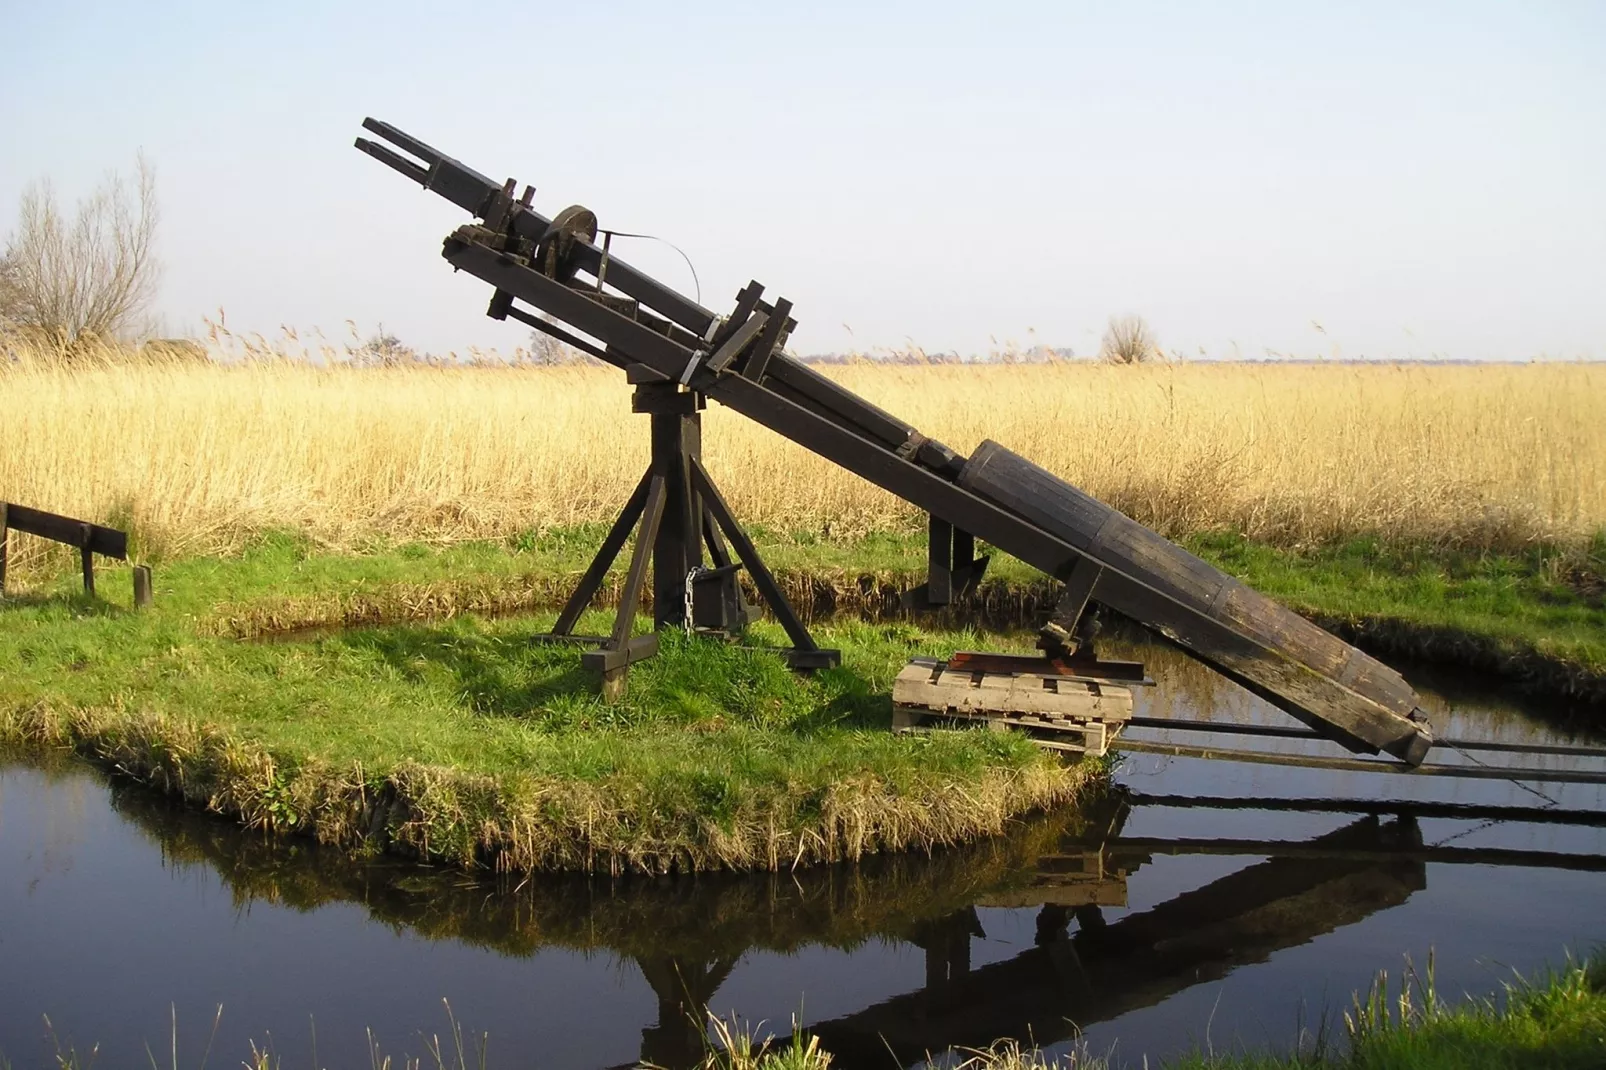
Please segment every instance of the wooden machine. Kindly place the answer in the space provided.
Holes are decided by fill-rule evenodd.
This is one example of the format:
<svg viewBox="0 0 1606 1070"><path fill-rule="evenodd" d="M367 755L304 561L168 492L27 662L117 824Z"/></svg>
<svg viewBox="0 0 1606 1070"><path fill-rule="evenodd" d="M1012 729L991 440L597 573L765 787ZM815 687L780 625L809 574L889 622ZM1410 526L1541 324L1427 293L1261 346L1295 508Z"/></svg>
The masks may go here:
<svg viewBox="0 0 1606 1070"><path fill-rule="evenodd" d="M656 635L634 636L632 624L651 570L655 626L732 634L751 616L735 580L744 568L793 644L785 654L797 669L829 667L837 654L819 648L776 584L701 463L699 413L710 400L727 406L919 507L929 515L929 582L919 591L921 605L943 606L975 584L986 565L974 551L978 538L1063 582L1063 593L1043 628L1044 660L1027 668L961 659L942 666L912 664L895 696L905 728L931 718L990 719L1065 746L1101 750L1131 702L1120 693L1135 680L1101 674L1086 648L1089 615L1102 605L1134 620L1288 712L1315 732L1361 754L1387 753L1415 766L1434 743L1413 690L1399 674L995 441L985 441L968 458L857 396L783 351L794 324L789 300L765 300L756 281L739 291L729 314L719 315L611 255L611 236L589 210L573 205L549 219L533 208L534 188L496 182L390 125L368 118L362 126L392 147L359 137L357 148L478 218L447 235L442 252L448 264L492 286L488 315L524 323L619 368L637 389L635 408L653 419L653 461L560 618L553 638L589 642L582 662L600 673L605 692L622 689L629 664L656 652ZM615 626L608 636L578 637L571 630L634 529L637 536ZM842 258L855 256L855 238L838 239Z"/></svg>

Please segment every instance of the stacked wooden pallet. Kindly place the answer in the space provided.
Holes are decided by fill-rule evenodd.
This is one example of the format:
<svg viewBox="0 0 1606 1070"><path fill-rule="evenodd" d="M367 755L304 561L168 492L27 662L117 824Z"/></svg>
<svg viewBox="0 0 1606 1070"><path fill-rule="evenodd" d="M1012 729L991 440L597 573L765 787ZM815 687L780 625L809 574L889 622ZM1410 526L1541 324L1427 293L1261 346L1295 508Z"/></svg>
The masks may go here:
<svg viewBox="0 0 1606 1070"><path fill-rule="evenodd" d="M900 673L893 686L893 731L903 733L946 727L982 726L995 731L1023 731L1044 748L1103 755L1132 715L1132 700L1131 680L1130 666L1119 665L1127 679L1081 675L1075 668L1041 658L1006 658L960 654L949 660L914 658Z"/></svg>

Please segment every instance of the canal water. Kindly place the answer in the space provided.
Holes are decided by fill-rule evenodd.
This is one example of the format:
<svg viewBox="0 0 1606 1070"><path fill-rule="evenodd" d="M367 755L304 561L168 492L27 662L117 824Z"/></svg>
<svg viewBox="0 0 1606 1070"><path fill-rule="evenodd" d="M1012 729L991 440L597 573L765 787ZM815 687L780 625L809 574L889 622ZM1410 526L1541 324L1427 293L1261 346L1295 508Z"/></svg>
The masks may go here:
<svg viewBox="0 0 1606 1070"><path fill-rule="evenodd" d="M1060 1052L1080 1047L1133 1066L1196 1049L1291 1048L1304 1035L1342 1036L1342 1012L1379 969L1424 971L1431 954L1440 996L1495 995L1513 976L1606 946L1606 787L1431 778L1131 755L1117 776L1128 797L1084 815L1050 814L1022 822L1006 837L960 849L759 877L487 879L385 859L362 865L302 842L273 843L67 760L0 758L0 1055L18 1068L54 1064L56 1051L98 1049L97 1066L157 1064L199 1068L221 1003L209 1061L227 1067L269 1043L287 1067L370 1067L374 1046L400 1063L460 1022L466 1040L488 1033L489 1067L684 1066L701 1052L700 1005L768 1031L802 1020L846 1068L914 1066L949 1049L1014 1037ZM1407 672L1425 691L1438 736L1526 743L1589 743L1556 727L1555 711L1529 707L1465 676ZM1145 660L1158 684L1139 693L1139 715L1286 724L1286 716L1164 647L1130 646L1111 653ZM1520 760L1554 769L1602 769L1600 760L1549 754ZM1260 749L1332 752L1324 744L1266 739ZM1512 756L1480 751L1443 760L1495 764Z"/></svg>

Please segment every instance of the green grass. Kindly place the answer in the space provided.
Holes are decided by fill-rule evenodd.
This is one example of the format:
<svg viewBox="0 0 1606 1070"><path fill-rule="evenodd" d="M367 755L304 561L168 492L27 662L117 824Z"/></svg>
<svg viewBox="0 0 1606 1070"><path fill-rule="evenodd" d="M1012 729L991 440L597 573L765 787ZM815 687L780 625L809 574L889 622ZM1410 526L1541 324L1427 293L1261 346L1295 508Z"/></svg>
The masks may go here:
<svg viewBox="0 0 1606 1070"><path fill-rule="evenodd" d="M154 611L131 612L126 571L102 570L99 602L80 597L70 573L6 601L0 619L0 739L68 744L253 826L308 832L330 842L517 868L767 868L961 840L995 831L1009 815L1071 797L1083 780L1009 735L947 735L910 741L888 734L890 680L908 656L1011 643L958 630L966 619L997 627L1026 623L1052 603L1054 583L1001 554L978 594L925 629L888 618L902 592L923 580L924 542L917 534L884 534L848 543L759 531L762 549L794 603L862 620L818 627L822 643L844 649L844 667L802 680L767 654L668 636L661 656L635 667L625 702L602 703L571 648L534 646L602 535L586 527L448 547L376 545L363 554L326 554L301 538L269 535L238 557L160 563ZM1372 649L1487 667L1554 693L1606 699L1605 539L1586 552L1470 557L1363 541L1291 552L1216 534L1190 540L1197 553ZM759 625L755 639L779 645L779 630ZM601 609L580 630L607 630Z"/></svg>
<svg viewBox="0 0 1606 1070"><path fill-rule="evenodd" d="M774 654L669 634L659 656L632 668L626 699L605 704L571 646L536 645L530 637L551 627L552 613L383 624L266 642L234 638L242 618L291 626L344 617L351 606L402 617L462 609L465 591L536 590L570 582L546 555L478 546L435 552L409 546L365 557L325 557L292 540L271 538L238 559L177 562L158 572L156 608L142 612L69 594L72 582L7 603L0 616L0 739L66 744L255 827L310 832L325 841L505 867L640 869L768 868L962 840L997 831L1011 815L1072 798L1091 774L1064 766L1013 735L968 732L907 739L890 735L889 681L910 655L997 642L899 624L847 624L821 629L821 642L843 648L844 666L807 678L794 675ZM778 629L760 625L753 639L778 643ZM100 585L113 598L117 576L108 571ZM581 630L606 630L600 614Z"/></svg>
<svg viewBox="0 0 1606 1070"><path fill-rule="evenodd" d="M1431 962L1425 978L1408 968L1394 992L1385 973L1381 973L1367 993L1357 993L1344 1017L1349 1044L1338 1049L1298 1056L1253 1055L1197 1056L1172 1064L1176 1070L1527 1070L1595 1070L1606 1065L1606 960L1571 962L1532 979L1517 979L1496 999L1470 999L1455 1005L1442 1004L1433 988Z"/></svg>
<svg viewBox="0 0 1606 1070"><path fill-rule="evenodd" d="M1228 572L1355 640L1377 649L1492 670L1548 693L1606 700L1606 536L1598 538L1587 553L1560 553L1539 547L1522 556L1469 555L1423 547L1389 547L1370 539L1296 552L1273 549L1232 536L1216 535L1194 539L1190 548Z"/></svg>

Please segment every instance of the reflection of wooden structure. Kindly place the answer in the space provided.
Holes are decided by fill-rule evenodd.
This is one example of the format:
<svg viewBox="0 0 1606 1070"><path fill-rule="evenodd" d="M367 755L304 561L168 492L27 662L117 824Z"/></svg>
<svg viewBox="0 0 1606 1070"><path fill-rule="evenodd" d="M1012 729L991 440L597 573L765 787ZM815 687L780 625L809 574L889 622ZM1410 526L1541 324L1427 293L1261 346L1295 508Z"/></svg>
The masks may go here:
<svg viewBox="0 0 1606 1070"><path fill-rule="evenodd" d="M705 1016L716 992L739 960L740 955L723 956L707 961L666 954L636 957L637 964L658 1000L657 1022L642 1030L641 1064L663 1068L699 1065L706 1048Z"/></svg>
<svg viewBox="0 0 1606 1070"><path fill-rule="evenodd" d="M1426 884L1425 866L1418 861L1271 858L1150 909L1107 923L1095 904L1071 907L1050 902L1039 913L1036 946L1008 960L970 970L967 944L961 951L955 941L927 944L927 953L947 956L926 969L937 983L810 1029L843 1066L888 1066L890 1050L904 1066L951 1047L983 1047L1000 1037L1029 1037L1039 1045L1073 1036L1080 1027L1154 1004L1192 985L1220 978L1238 966L1253 963L1401 903ZM1364 819L1308 844L1313 850L1421 845L1415 823ZM955 934L976 928L972 916L948 920ZM1125 862L1134 867L1148 860L1143 853L1127 853ZM1117 845L1110 860L1122 858Z"/></svg>
<svg viewBox="0 0 1606 1070"><path fill-rule="evenodd" d="M977 900L977 906L1000 908L1027 908L1040 905L1069 908L1088 907L1124 907L1127 903L1127 876L1133 860L1130 856L1117 857L1109 846L1101 845L1095 848L1041 856L1037 862L1037 873L1029 886L986 893Z"/></svg>
<svg viewBox="0 0 1606 1070"><path fill-rule="evenodd" d="M1133 702L1129 683L1145 683L1142 666L1135 663L961 652L946 661L934 658L913 658L895 680L892 691L894 732L910 732L945 726L984 726L990 730L1023 732L1044 748L1103 755L1132 714Z"/></svg>

